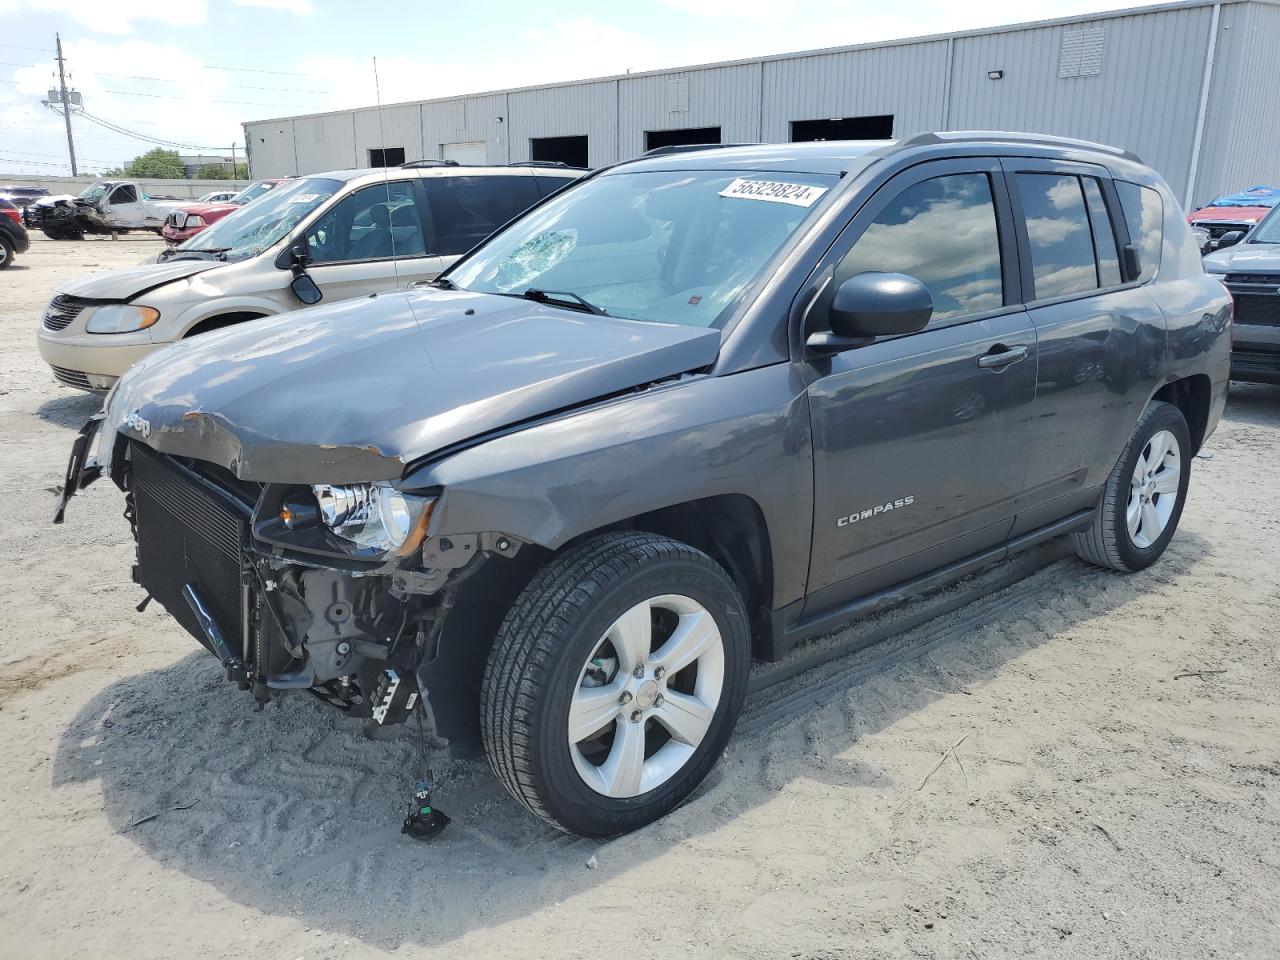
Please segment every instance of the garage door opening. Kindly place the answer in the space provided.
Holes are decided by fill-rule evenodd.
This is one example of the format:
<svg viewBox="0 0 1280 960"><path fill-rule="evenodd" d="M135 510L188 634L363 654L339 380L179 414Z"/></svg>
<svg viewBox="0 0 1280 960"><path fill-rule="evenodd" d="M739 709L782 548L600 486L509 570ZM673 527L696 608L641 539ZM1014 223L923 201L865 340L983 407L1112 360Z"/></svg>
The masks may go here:
<svg viewBox="0 0 1280 960"><path fill-rule="evenodd" d="M440 144L440 155L442 159L462 165L487 165L487 141L469 141L467 142L444 143Z"/></svg>
<svg viewBox="0 0 1280 960"><path fill-rule="evenodd" d="M721 144L721 127L705 127L703 128L689 128L655 131L649 131L645 132L646 150L669 146L711 144Z"/></svg>
<svg viewBox="0 0 1280 960"><path fill-rule="evenodd" d="M890 139L893 135L893 115L870 116L800 121L791 121L791 142L801 142L836 140L869 140Z"/></svg>
<svg viewBox="0 0 1280 960"><path fill-rule="evenodd" d="M369 166L373 168L396 167L404 163L406 158L405 147L387 147L385 148L372 148L368 149Z"/></svg>
<svg viewBox="0 0 1280 960"><path fill-rule="evenodd" d="M534 161L562 163L572 167L588 168L588 136L583 136L571 136L536 138L530 138L530 159Z"/></svg>

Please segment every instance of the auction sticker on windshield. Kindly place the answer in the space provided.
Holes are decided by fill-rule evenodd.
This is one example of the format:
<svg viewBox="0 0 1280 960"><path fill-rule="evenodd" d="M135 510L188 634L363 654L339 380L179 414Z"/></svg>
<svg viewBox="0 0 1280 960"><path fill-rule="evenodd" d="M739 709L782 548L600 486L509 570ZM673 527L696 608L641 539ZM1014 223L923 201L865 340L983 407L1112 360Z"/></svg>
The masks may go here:
<svg viewBox="0 0 1280 960"><path fill-rule="evenodd" d="M810 208L829 188L802 184L738 178L721 191L720 196L783 203Z"/></svg>

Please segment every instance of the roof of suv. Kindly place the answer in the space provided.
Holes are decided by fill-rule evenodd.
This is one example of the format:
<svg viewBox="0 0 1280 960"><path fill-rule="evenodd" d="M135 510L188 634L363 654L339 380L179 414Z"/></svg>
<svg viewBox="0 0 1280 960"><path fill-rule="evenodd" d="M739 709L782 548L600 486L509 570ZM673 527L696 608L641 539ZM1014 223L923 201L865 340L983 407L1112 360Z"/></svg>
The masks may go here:
<svg viewBox="0 0 1280 960"><path fill-rule="evenodd" d="M405 179L450 176L478 176L523 174L534 175L541 177L556 176L572 179L583 176L587 171L576 168L561 167L505 165L477 166L456 165L414 167L406 166L338 170L299 175L302 179L309 177L326 178L349 182L363 178Z"/></svg>
<svg viewBox="0 0 1280 960"><path fill-rule="evenodd" d="M995 152L1015 152L1032 148L1038 152L1054 150L1096 154L1101 158L1141 162L1134 154L1117 148L1089 141L1035 134L982 131L952 131L939 133L924 133L898 140L823 141L792 143L690 146L672 150L668 147L622 164L630 170L640 166L644 169L746 169L835 174L846 172L851 162L873 155L886 155L911 148L949 145L970 147L977 145L990 146Z"/></svg>

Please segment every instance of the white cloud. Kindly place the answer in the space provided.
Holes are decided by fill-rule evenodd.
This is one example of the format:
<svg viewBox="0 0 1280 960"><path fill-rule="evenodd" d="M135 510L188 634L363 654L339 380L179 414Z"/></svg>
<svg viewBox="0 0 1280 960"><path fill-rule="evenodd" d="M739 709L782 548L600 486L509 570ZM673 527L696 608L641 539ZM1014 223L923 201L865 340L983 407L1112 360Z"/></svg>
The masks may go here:
<svg viewBox="0 0 1280 960"><path fill-rule="evenodd" d="M155 21L175 26L190 26L204 23L208 14L206 0L113 0L109 4L96 0L10 0L6 8L16 12L26 8L33 11L65 14L94 32L105 34L128 34L134 30L134 21ZM6 7L0 6L1 13Z"/></svg>
<svg viewBox="0 0 1280 960"><path fill-rule="evenodd" d="M252 7L290 12L299 15L308 16L314 13L315 9L312 0L233 0L233 4L244 7Z"/></svg>

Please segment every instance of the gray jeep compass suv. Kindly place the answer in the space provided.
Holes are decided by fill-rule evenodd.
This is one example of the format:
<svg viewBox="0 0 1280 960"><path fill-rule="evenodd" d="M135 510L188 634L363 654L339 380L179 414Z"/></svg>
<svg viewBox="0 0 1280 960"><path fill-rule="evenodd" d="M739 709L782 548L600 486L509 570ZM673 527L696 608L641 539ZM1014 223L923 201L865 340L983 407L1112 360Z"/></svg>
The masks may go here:
<svg viewBox="0 0 1280 960"><path fill-rule="evenodd" d="M1112 570L1138 571L1157 560L1175 533L1194 455L1222 414L1230 365L1230 297L1205 271L1182 212L1163 180L1129 153L1089 143L1007 134L955 133L884 142L784 144L668 152L599 170L534 207L463 257L430 286L250 322L160 350L129 370L75 444L61 502L105 471L123 492L138 551L133 577L260 702L301 689L354 716L392 724L415 714L456 751L484 749L499 779L533 812L567 831L598 836L629 831L666 814L697 786L722 753L743 702L752 658L771 660L855 616L1058 535L1071 534L1081 557Z"/></svg>

